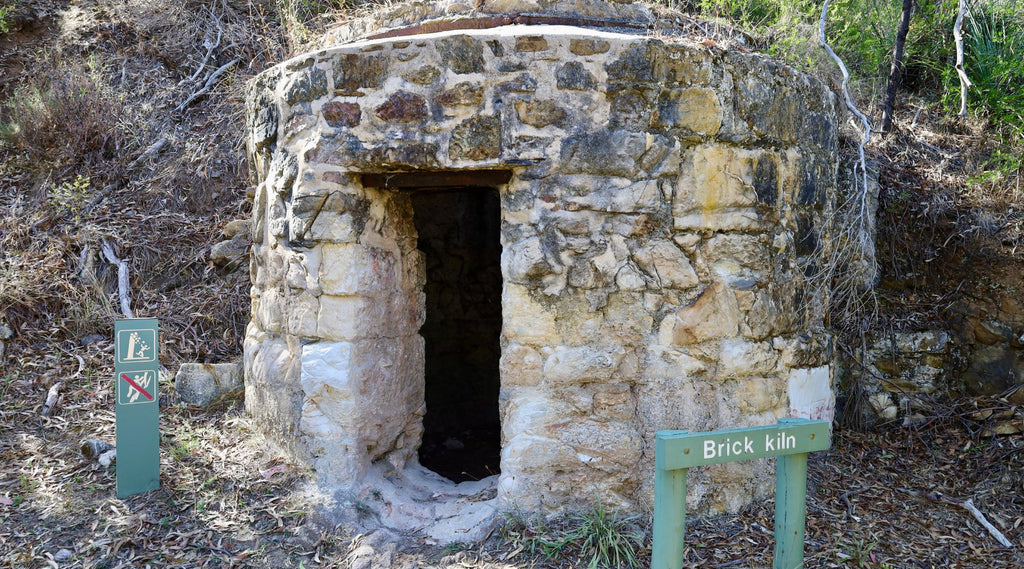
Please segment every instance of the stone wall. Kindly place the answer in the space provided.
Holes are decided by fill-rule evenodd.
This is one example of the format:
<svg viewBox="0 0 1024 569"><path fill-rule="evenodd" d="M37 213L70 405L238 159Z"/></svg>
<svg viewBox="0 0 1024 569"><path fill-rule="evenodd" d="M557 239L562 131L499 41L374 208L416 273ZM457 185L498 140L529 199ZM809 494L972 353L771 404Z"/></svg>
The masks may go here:
<svg viewBox="0 0 1024 569"><path fill-rule="evenodd" d="M323 485L355 488L374 467L399 471L416 460L425 409L423 339L425 270L407 190L373 187L366 174L503 171L511 177L497 186L501 207L502 332L500 365L501 469L497 495L504 506L531 511L561 510L599 498L606 505L641 511L651 503L654 432L661 429L703 430L766 424L784 416L832 417L830 338L822 329L821 295L805 286L803 274L814 270L814 251L828 238L825 213L836 190L837 116L835 96L822 85L761 55L691 42L656 39L563 26L507 26L352 43L297 57L261 75L249 91L249 151L258 182L254 197L253 314L245 342L246 406L269 433L314 469ZM772 466L762 461L721 465L691 473L690 506L704 510L734 509L772 490Z"/></svg>

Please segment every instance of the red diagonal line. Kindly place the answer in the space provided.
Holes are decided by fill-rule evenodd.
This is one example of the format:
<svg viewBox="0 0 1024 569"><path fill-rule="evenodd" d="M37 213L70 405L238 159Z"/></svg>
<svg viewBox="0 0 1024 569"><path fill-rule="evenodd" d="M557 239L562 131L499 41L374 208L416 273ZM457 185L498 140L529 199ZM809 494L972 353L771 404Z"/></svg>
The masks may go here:
<svg viewBox="0 0 1024 569"><path fill-rule="evenodd" d="M154 398L140 386L126 375L125 373L120 376L149 400Z"/></svg>

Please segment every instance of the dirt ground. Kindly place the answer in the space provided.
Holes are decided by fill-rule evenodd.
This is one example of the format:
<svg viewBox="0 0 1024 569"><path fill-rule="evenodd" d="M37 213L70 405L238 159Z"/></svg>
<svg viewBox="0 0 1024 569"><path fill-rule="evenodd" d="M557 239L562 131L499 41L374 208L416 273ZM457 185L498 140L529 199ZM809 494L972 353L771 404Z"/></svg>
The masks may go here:
<svg viewBox="0 0 1024 569"><path fill-rule="evenodd" d="M161 489L122 500L116 497L114 470L84 456L80 448L86 439L114 440L112 341L106 338L85 345L20 350L18 372L4 374L0 415L0 560L4 567L258 567L545 568L586 566L590 558L570 544L546 556L535 546L541 531L557 534L558 522L549 522L544 530L509 518L500 520L486 543L442 547L417 536L377 530L369 519L361 530L327 526L318 512L325 502L307 491L308 473L295 468L260 436L244 413L239 396L225 398L210 409L189 408L178 401L168 380L161 385ZM1024 566L1024 439L1021 435L986 437L981 416L1021 419L1016 409L998 401L987 402L994 413L978 413L979 400L943 412L945 418L912 427L893 427L877 433L836 432L832 449L812 456L808 485L806 567L977 568ZM773 548L773 504L769 499L738 514L688 520L687 567L770 567ZM1004 549L958 501L969 499L1014 546ZM41 416L48 376L62 377L61 400L48 417ZM638 556L643 567L649 558L649 520L643 517L637 525L647 533Z"/></svg>

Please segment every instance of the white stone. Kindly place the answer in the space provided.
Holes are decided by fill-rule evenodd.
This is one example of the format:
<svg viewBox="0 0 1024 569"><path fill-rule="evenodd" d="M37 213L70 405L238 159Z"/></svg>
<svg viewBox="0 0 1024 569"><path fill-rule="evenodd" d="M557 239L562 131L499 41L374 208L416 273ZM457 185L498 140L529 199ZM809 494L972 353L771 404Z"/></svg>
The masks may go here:
<svg viewBox="0 0 1024 569"><path fill-rule="evenodd" d="M640 249L633 255L639 266L647 273L655 277L661 287L675 289L690 289L700 284L697 275L685 254L673 242L663 241L658 241Z"/></svg>
<svg viewBox="0 0 1024 569"><path fill-rule="evenodd" d="M523 283L532 279L538 279L547 275L552 272L552 268L546 260L540 238L535 236L511 244L506 246L502 253L502 272L504 277L511 282Z"/></svg>
<svg viewBox="0 0 1024 569"><path fill-rule="evenodd" d="M396 255L393 251L351 243L338 244L329 242L322 247L319 281L324 294L339 295L352 295L363 294L376 296L382 292L397 290L399 286Z"/></svg>
<svg viewBox="0 0 1024 569"><path fill-rule="evenodd" d="M287 303L287 312L284 316L287 331L291 334L304 337L313 337L317 332L317 323L319 308L319 299L308 292L304 291L300 294L290 296Z"/></svg>
<svg viewBox="0 0 1024 569"><path fill-rule="evenodd" d="M194 363L184 363L179 368L174 378L174 387L182 401L192 405L203 406L207 405L219 397L226 394L244 389L243 380L243 371L240 363L220 363L216 364Z"/></svg>
<svg viewBox="0 0 1024 569"><path fill-rule="evenodd" d="M751 342L741 339L725 339L722 343L717 372L721 378L729 378L768 374L774 371L778 362L779 355L772 347L770 342Z"/></svg>
<svg viewBox="0 0 1024 569"><path fill-rule="evenodd" d="M790 371L788 389L790 413L791 417L815 420L834 420L835 398L831 388L831 366L821 366L816 368L804 369L794 369Z"/></svg>
<svg viewBox="0 0 1024 569"><path fill-rule="evenodd" d="M685 345L737 335L740 317L735 296L729 288L721 283L714 283L707 288L694 303L677 311L674 315L667 316L662 322L659 333L660 343L667 346Z"/></svg>
<svg viewBox="0 0 1024 569"><path fill-rule="evenodd" d="M505 284L502 301L503 329L502 334L508 340L526 344L538 345L547 344L557 338L557 331L554 315L548 308L532 299L526 287L510 284Z"/></svg>
<svg viewBox="0 0 1024 569"><path fill-rule="evenodd" d="M543 376L543 360L541 356L535 349L519 344L509 344L502 352L499 365L502 384L512 386L534 386L539 384Z"/></svg>
<svg viewBox="0 0 1024 569"><path fill-rule="evenodd" d="M625 352L620 348L609 348L601 349L588 346L578 347L570 347L558 346L546 360L544 366L544 381L551 384L565 384L604 383L611 379L615 375Z"/></svg>

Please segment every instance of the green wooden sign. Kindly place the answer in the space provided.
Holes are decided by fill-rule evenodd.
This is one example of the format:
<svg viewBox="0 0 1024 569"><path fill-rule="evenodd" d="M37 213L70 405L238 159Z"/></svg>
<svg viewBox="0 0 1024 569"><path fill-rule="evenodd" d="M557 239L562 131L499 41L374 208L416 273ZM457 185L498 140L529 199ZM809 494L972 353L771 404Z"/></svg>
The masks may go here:
<svg viewBox="0 0 1024 569"><path fill-rule="evenodd" d="M122 498L159 488L159 396L158 321L154 319L115 320L115 383L116 405L116 446L117 450L116 473L117 497Z"/></svg>
<svg viewBox="0 0 1024 569"><path fill-rule="evenodd" d="M830 423L826 421L810 421L803 419L782 419L775 425L700 433L688 433L684 431L659 431L656 435L654 533L652 569L682 569L684 560L686 473L691 467L777 456L775 536L776 540L774 569L798 569L803 567L803 551L805 528L807 459L810 452L825 450L830 447Z"/></svg>

